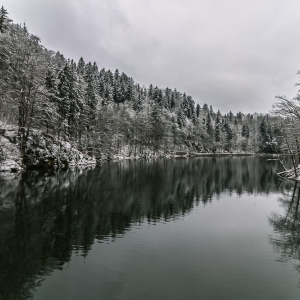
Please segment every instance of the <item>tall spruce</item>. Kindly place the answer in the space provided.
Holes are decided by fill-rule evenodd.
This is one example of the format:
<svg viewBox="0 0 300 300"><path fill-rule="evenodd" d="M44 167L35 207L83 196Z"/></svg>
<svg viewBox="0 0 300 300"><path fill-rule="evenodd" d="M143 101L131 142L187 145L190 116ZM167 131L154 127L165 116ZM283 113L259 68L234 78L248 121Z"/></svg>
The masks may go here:
<svg viewBox="0 0 300 300"><path fill-rule="evenodd" d="M12 20L8 18L8 14L7 10L3 7L3 4L2 7L0 9L0 33L2 33L2 34L7 30L9 25L12 21Z"/></svg>

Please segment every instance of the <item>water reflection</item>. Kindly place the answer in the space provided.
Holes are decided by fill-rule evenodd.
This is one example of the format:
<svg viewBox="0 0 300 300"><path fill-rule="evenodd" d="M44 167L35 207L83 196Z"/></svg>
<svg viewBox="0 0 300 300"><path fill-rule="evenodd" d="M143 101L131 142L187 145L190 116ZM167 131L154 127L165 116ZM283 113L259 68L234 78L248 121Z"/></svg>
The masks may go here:
<svg viewBox="0 0 300 300"><path fill-rule="evenodd" d="M285 214L283 215L273 213L269 219L270 224L273 226L276 234L270 238L270 242L273 246L275 251L279 252L280 254L279 262L285 263L290 260L293 260L296 271L297 269L300 273L300 213L299 209L300 197L300 188L298 184L294 183L293 189L290 190L283 193L279 200L281 204L285 209ZM299 284L300 287L300 281Z"/></svg>
<svg viewBox="0 0 300 300"><path fill-rule="evenodd" d="M27 299L31 296L30 291L40 284L42 278L69 262L73 252L86 256L95 241L113 240L124 235L132 226L146 221L150 224L172 220L187 214L200 203L207 204L223 195L232 193L265 194L281 191L286 194L289 189L284 185L279 185L275 174L279 167L276 162L266 163L265 158L245 157L219 158L207 158L147 161L128 161L107 164L92 170L68 171L58 171L50 173L32 171L8 180L0 179L0 299ZM291 251L289 247L297 237L298 222L291 222L288 216L283 224L279 217L273 216L271 221L275 228L285 226L287 233L284 237L286 244L273 242L276 247L285 249L286 257ZM294 257L299 259L299 247L293 244ZM297 207L293 204L289 209L289 216L294 215ZM280 235L284 234L281 228Z"/></svg>

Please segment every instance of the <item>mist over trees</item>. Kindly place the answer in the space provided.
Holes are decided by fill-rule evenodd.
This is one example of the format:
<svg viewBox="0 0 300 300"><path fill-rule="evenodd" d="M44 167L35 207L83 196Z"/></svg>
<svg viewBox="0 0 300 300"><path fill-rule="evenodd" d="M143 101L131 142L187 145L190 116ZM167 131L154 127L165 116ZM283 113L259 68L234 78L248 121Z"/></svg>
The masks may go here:
<svg viewBox="0 0 300 300"><path fill-rule="evenodd" d="M145 151L164 152L186 150L200 152L244 151L249 152L280 152L280 117L260 114L227 113L223 114L207 104L197 105L192 97L175 89L158 87L151 84L149 87L141 86L124 72L100 69L95 62L87 62L81 57L78 62L65 58L62 53L49 50L42 46L38 37L30 34L25 24L21 25L12 23L6 10L2 7L0 11L0 121L18 126L21 155L26 156L26 144L30 132L33 128L52 135L58 140L66 140L81 151L97 157L110 157L126 147L131 155L141 154Z"/></svg>

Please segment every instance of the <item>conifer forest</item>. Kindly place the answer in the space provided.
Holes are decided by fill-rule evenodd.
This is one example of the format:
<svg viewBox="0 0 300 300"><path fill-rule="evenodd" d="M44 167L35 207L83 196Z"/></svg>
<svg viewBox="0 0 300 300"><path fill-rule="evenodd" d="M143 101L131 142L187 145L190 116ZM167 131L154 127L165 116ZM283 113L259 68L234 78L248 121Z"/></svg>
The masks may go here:
<svg viewBox="0 0 300 300"><path fill-rule="evenodd" d="M282 151L281 120L278 116L267 114L239 112L235 114L231 112L222 112L205 102L205 99L196 99L201 105L196 103L192 96L175 88L159 87L153 83L147 87L139 85L130 75L117 70L107 70L93 62L85 61L82 56L78 62L66 57L61 53L46 49L41 43L40 38L30 33L25 24L13 24L6 9L2 6L0 13L0 30L1 34L0 47L0 119L3 123L17 126L18 134L18 142L23 160L26 158L28 139L32 130L36 130L41 134L51 136L55 142L66 141L83 153L93 156L98 159L111 158L118 155L122 149L126 148L130 156L141 156L148 151L162 155L182 151L210 153L223 152L277 153Z"/></svg>

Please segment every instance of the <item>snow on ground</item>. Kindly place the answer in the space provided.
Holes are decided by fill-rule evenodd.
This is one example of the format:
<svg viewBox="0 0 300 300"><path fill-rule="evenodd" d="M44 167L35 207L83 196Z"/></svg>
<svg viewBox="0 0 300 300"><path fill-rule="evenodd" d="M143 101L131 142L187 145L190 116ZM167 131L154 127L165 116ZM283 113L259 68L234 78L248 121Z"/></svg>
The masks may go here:
<svg viewBox="0 0 300 300"><path fill-rule="evenodd" d="M21 165L21 161L20 152L19 148L17 144L16 132L16 128L13 126L4 123L0 121L0 172L7 171L18 171L22 170Z"/></svg>
<svg viewBox="0 0 300 300"><path fill-rule="evenodd" d="M75 166L96 165L96 160L95 158L81 152L74 147L68 142L55 140L55 138L48 134L44 134L37 130L32 130L28 139L26 146L26 152L27 166L32 167L52 167L57 168L71 166ZM0 172L8 171L9 172L22 170L21 156L18 143L18 134L17 127L4 123L0 121Z"/></svg>

